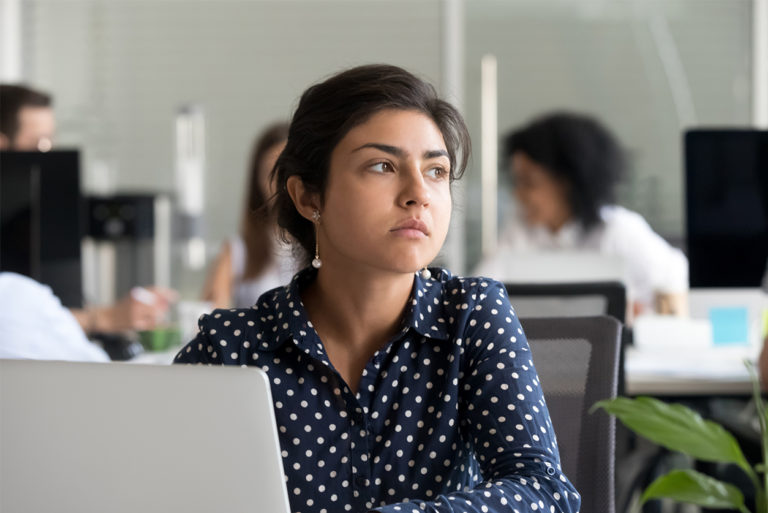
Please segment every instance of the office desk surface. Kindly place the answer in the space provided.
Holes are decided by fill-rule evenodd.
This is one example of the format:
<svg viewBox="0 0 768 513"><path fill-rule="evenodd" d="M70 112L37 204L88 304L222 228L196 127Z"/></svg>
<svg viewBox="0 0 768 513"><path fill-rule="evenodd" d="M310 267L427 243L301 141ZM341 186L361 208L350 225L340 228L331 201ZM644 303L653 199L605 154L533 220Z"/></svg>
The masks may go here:
<svg viewBox="0 0 768 513"><path fill-rule="evenodd" d="M130 360L128 363L159 365L171 365L176 355L183 346L179 346L163 351L147 351Z"/></svg>
<svg viewBox="0 0 768 513"><path fill-rule="evenodd" d="M749 374L744 363L745 359L755 360L754 348L748 346L728 348L711 348L676 352L656 350L652 351L629 348L626 354L626 394L633 395L676 396L727 395L749 395L753 392Z"/></svg>

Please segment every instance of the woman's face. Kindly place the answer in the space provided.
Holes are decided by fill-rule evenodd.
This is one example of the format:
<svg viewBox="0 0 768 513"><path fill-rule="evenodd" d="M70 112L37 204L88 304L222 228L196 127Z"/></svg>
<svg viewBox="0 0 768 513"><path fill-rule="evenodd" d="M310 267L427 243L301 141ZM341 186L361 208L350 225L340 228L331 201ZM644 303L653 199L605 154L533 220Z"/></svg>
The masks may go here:
<svg viewBox="0 0 768 513"><path fill-rule="evenodd" d="M385 110L375 114L367 121L349 131L331 153L328 181L322 205L319 235L320 255L324 263L396 273L413 272L430 263L437 255L446 237L451 214L450 177L450 162L441 132L429 117L416 111Z"/></svg>
<svg viewBox="0 0 768 513"><path fill-rule="evenodd" d="M572 217L571 209L568 197L568 187L564 181L555 177L549 170L532 159L525 153L519 151L512 154L511 168L514 194L522 211L523 217L528 224L546 226L551 230L556 231Z"/></svg>

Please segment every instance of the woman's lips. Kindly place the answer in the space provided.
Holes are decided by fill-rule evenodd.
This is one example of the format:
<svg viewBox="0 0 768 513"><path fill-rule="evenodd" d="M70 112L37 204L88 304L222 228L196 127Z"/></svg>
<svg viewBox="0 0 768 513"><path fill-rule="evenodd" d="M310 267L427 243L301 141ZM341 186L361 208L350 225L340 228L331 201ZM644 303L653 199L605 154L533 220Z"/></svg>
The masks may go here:
<svg viewBox="0 0 768 513"><path fill-rule="evenodd" d="M402 222L390 231L395 235L398 236L411 239L419 239L427 237L429 233L428 229L425 223L418 219L412 218Z"/></svg>
<svg viewBox="0 0 768 513"><path fill-rule="evenodd" d="M428 236L423 232L417 229L405 228L400 229L396 229L392 230L392 233L397 236L412 239L418 239L425 238Z"/></svg>

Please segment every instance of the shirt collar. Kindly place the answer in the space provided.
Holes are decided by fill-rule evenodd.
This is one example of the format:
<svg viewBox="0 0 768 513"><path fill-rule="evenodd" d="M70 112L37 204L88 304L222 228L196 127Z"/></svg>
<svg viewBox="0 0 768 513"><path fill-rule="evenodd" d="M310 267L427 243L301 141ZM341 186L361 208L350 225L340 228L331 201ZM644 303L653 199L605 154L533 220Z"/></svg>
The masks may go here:
<svg viewBox="0 0 768 513"><path fill-rule="evenodd" d="M534 226L529 229L537 245L544 249L568 249L576 247L584 236L583 229L578 221L569 220L556 232L552 232L546 227L539 225Z"/></svg>
<svg viewBox="0 0 768 513"><path fill-rule="evenodd" d="M440 268L430 268L431 278L422 278L420 271L416 273L410 299L407 305L403 319L403 331L411 329L423 336L434 339L446 340L450 338L448 329L453 320L447 307L451 304L443 287L445 282L452 277L448 270Z"/></svg>
<svg viewBox="0 0 768 513"><path fill-rule="evenodd" d="M261 296L258 302L253 308L261 317L261 339L258 348L262 351L273 351L288 340L292 340L298 346L310 352L318 352L319 357L322 353L322 347L318 344L310 344L308 336L313 329L300 298L300 291L316 277L317 270L311 267L307 267L296 274L288 285L273 290ZM443 283L452 276L449 271L439 268L431 268L432 277L424 279L419 272L415 274L411 295L406 307L402 323L402 334L410 329L426 337L443 340L449 339L448 327L454 321L447 309L451 301L444 299Z"/></svg>
<svg viewBox="0 0 768 513"><path fill-rule="evenodd" d="M299 291L315 277L316 270L310 267L295 274L290 283L272 290L262 295L256 304L252 307L260 317L261 322L259 331L262 338L257 346L260 351L273 351L287 341L292 340L297 346L302 346L302 342L312 330L311 324L306 315L300 296Z"/></svg>

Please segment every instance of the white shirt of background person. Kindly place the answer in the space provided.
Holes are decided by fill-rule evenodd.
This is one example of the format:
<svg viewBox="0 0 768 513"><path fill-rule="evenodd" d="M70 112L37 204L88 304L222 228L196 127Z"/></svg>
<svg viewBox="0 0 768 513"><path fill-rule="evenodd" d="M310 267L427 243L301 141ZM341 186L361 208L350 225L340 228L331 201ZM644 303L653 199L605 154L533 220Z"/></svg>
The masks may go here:
<svg viewBox="0 0 768 513"><path fill-rule="evenodd" d="M519 213L515 212L505 225L496 254L481 261L475 270L475 274L505 281L509 266L514 266L514 253L562 251L570 250L615 255L623 259L626 267L629 296L647 307L653 307L655 293L684 293L688 287L688 262L683 253L670 245L650 227L646 220L637 213L616 205L608 205L600 209L601 224L585 231L578 221L571 220L554 233L542 226L529 226L521 219Z"/></svg>
<svg viewBox="0 0 768 513"><path fill-rule="evenodd" d="M109 358L103 349L89 341L75 318L48 286L43 285L32 279L15 273L3 272L0 276L0 325L3 329L0 333L0 358L55 360L99 362L109 362Z"/></svg>

